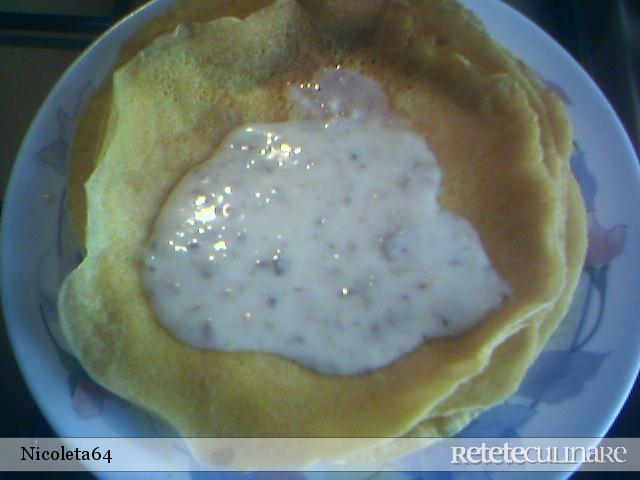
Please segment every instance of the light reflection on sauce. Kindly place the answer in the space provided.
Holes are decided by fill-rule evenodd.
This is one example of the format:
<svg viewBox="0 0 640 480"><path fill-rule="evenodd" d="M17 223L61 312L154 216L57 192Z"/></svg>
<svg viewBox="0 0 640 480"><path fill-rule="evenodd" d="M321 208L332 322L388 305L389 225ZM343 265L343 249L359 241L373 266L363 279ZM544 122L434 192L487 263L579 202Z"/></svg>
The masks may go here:
<svg viewBox="0 0 640 480"><path fill-rule="evenodd" d="M186 176L167 201L154 228L143 275L160 321L181 340L196 347L226 350L254 350L280 354L323 373L348 375L382 367L415 348L423 339L462 333L498 305L510 290L492 268L472 225L437 206L440 171L424 140L389 112L382 89L370 78L343 69L324 71L315 81L290 87L289 95L307 115L305 119L283 123L245 125L230 133L212 160Z"/></svg>

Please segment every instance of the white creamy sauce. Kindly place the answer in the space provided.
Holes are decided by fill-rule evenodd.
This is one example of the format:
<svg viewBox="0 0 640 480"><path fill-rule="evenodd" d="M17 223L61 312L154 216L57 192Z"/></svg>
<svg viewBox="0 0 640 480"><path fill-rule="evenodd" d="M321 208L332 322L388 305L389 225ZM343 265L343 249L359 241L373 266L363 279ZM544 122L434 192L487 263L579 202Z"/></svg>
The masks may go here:
<svg viewBox="0 0 640 480"><path fill-rule="evenodd" d="M146 255L144 280L159 320L178 338L192 346L229 351L262 351L282 355L322 373L350 375L384 366L418 346L424 339L461 334L502 302L510 289L494 270L471 223L440 208L437 199L441 177L437 162L424 140L389 112L382 89L372 80L354 72L338 69L323 72L314 83L290 87L289 96L306 114L306 119L281 123L243 125L229 134L213 158L188 174L171 194L158 217Z"/></svg>

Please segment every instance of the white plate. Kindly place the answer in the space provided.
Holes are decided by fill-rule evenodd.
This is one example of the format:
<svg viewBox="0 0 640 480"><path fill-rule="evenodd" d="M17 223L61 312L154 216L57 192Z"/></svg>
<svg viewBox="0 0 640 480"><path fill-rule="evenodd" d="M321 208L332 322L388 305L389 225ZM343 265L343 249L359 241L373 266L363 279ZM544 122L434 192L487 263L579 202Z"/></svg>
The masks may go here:
<svg viewBox="0 0 640 480"><path fill-rule="evenodd" d="M540 29L512 9L495 0L463 0L483 20L494 37L517 54L564 96L574 125L577 150L572 161L580 181L590 216L590 243L588 259L571 311L515 396L479 417L462 435L491 437L536 436L600 437L605 434L621 408L635 380L640 362L640 329L636 328L640 297L635 290L640 283L640 217L640 179L638 163L621 123L600 91L577 63ZM125 19L104 35L69 68L50 94L32 124L22 145L12 174L2 214L2 295L10 338L22 372L40 408L59 436L152 436L164 433L151 418L96 386L67 352L58 329L55 300L62 277L79 261L79 251L71 239L62 207L66 189L67 149L77 113L96 86L100 84L116 58L118 47L141 24L167 8L173 0L158 0ZM195 478L217 474L183 474ZM441 478L457 478L453 472ZM416 478L416 474L396 474ZM557 472L557 478L568 476Z"/></svg>

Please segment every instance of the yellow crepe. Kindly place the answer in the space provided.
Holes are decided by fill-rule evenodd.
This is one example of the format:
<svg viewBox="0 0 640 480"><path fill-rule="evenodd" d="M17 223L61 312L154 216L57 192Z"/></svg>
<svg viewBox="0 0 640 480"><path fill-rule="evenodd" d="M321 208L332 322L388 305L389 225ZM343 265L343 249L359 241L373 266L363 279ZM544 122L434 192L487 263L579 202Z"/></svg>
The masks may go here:
<svg viewBox="0 0 640 480"><path fill-rule="evenodd" d="M481 373L462 384L446 399L431 411L428 418L419 423L409 434L413 436L433 437L448 436L460 430L481 411L504 400L514 393L525 375L527 369L533 362L555 328L565 315L569 307L572 296L581 274L586 246L586 217L577 181L572 178L568 181L566 253L568 273L565 289L549 314L539 324L527 327L507 340L495 350L488 365Z"/></svg>
<svg viewBox="0 0 640 480"><path fill-rule="evenodd" d="M476 20L453 2L434 0L421 2L379 1L328 2L283 0L275 2L184 2L137 35L123 54L121 66L82 115L72 151L71 211L85 239L87 257L65 282L58 301L63 330L81 363L98 383L165 420L186 436L395 436L405 434L425 417L435 431L454 432L482 409L503 398L515 388L540 345L561 316L574 287L575 265L584 253L584 241L570 239L580 235L581 202L575 192L570 194L570 228L565 234L567 161L570 132L563 109L529 72L490 39ZM260 353L234 353L199 350L178 341L158 323L145 296L139 273L140 257L154 221L168 193L186 172L211 156L226 133L241 123L282 121L297 116L282 91L287 81L306 82L319 70L338 64L360 71L381 83L392 105L426 138L445 175L440 204L472 221L494 266L513 289L513 297L469 332L459 337L429 341L385 368L352 377L324 376L278 356ZM418 20L441 15L448 37L434 36L435 26ZM211 22L168 27L197 18ZM86 217L81 186L90 174L86 187ZM340 9L350 8L350 15L338 14ZM517 366L507 373L505 363Z"/></svg>

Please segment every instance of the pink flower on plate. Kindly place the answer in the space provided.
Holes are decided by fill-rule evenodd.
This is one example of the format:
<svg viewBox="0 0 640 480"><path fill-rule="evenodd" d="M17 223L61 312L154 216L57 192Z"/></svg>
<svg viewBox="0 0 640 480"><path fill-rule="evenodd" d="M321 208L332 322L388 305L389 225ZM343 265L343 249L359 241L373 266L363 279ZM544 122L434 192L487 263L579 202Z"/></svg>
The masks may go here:
<svg viewBox="0 0 640 480"><path fill-rule="evenodd" d="M617 257L623 252L625 243L626 231L626 225L619 224L609 229L605 229L599 222L596 217L595 212L589 210L588 215L588 248L585 263L585 267L594 267L611 263Z"/></svg>
<svg viewBox="0 0 640 480"><path fill-rule="evenodd" d="M72 408L81 419L91 418L101 415L103 408L104 398L109 395L104 389L85 375L80 375L77 379L75 387L72 396Z"/></svg>

